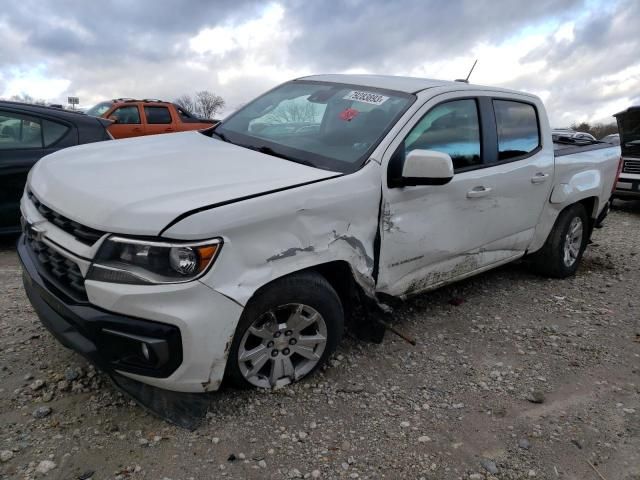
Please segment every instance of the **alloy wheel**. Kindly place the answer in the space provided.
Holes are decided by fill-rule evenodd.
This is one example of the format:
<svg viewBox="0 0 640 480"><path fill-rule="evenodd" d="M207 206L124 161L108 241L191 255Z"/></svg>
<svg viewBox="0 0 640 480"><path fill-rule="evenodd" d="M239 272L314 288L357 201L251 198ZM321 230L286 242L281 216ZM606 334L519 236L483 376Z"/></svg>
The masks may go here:
<svg viewBox="0 0 640 480"><path fill-rule="evenodd" d="M572 267L578 259L583 240L583 231L584 231L582 219L579 216L572 219L565 237L563 252L563 260L566 267Z"/></svg>
<svg viewBox="0 0 640 480"><path fill-rule="evenodd" d="M237 360L241 372L247 382L262 388L272 388L285 385L298 380L314 369L321 359L327 344L327 328L325 320L320 313L308 305L294 303L281 306L266 312L249 326L240 343Z"/></svg>

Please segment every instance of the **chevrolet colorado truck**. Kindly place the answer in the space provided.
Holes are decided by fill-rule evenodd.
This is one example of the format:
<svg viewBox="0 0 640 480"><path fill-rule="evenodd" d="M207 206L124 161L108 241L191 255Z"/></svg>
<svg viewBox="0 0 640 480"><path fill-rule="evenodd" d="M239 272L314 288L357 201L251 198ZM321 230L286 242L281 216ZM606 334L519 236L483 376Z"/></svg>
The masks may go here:
<svg viewBox="0 0 640 480"><path fill-rule="evenodd" d="M273 388L302 379L323 364L339 342L346 322L352 321L355 299L383 308L389 296L402 298L439 287L524 257L539 273L560 278L575 274L595 223L601 221L615 184L620 158L620 148L605 144L554 146L544 106L538 97L524 93L457 82L374 75L319 75L288 81L259 97L211 129L79 146L46 156L32 169L21 203L24 232L18 244L26 291L43 324L65 345L81 353L103 369L137 384L177 392L217 391L224 377L242 386Z"/></svg>

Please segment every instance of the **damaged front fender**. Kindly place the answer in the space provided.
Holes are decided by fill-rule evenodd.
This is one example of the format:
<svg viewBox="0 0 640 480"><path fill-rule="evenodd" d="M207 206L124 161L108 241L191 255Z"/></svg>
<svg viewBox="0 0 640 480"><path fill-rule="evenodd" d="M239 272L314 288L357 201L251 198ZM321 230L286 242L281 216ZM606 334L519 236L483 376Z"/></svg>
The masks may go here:
<svg viewBox="0 0 640 480"><path fill-rule="evenodd" d="M308 268L335 261L343 261L349 264L357 282L368 295L374 296L375 283L373 274L375 263L374 245L379 223L380 188L379 165L372 162L355 173L231 204L200 212L179 222L164 233L167 237L179 239L209 238L213 236L223 236L224 246L213 268L201 281L217 291L245 306L257 289L280 277Z"/></svg>

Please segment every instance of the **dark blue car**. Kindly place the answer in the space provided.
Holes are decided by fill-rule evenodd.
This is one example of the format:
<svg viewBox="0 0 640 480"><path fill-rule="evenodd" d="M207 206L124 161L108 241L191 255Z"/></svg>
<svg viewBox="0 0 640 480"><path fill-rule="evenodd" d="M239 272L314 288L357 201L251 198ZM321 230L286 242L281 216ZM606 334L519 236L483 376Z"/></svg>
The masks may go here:
<svg viewBox="0 0 640 480"><path fill-rule="evenodd" d="M0 235L19 232L20 209L19 204L30 168L41 158L60 149L76 145L111 139L106 129L110 121L59 108L5 101L0 101Z"/></svg>

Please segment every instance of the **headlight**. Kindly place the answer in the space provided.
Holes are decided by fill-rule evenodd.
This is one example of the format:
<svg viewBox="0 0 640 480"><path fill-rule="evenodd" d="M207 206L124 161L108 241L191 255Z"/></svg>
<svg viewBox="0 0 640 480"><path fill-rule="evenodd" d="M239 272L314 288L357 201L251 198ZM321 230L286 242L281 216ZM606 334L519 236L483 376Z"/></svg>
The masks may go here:
<svg viewBox="0 0 640 480"><path fill-rule="evenodd" d="M179 283L193 280L204 274L213 262L222 245L222 240L215 239L199 242L170 242L142 240L113 236L106 239L100 248L92 265L86 279L117 283L142 284Z"/></svg>

